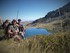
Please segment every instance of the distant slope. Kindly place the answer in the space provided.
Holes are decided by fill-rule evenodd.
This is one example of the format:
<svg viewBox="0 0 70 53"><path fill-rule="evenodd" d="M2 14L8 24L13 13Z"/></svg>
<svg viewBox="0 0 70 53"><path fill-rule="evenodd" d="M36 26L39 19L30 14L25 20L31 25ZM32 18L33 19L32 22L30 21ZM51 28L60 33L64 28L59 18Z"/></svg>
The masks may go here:
<svg viewBox="0 0 70 53"><path fill-rule="evenodd" d="M32 22L29 21L25 21L21 23L25 26L28 24Z"/></svg>
<svg viewBox="0 0 70 53"><path fill-rule="evenodd" d="M58 19L56 18L61 18L58 16L62 16L64 18L66 13L68 13L69 18L70 16L70 12L69 14L70 10L70 1L69 3L60 8L55 10L55 11L48 12L46 16L42 18L36 20L32 22L32 24L37 23L43 23L50 22L47 20L53 21L51 20L49 19L55 18ZM55 19L53 19L53 20L54 20Z"/></svg>

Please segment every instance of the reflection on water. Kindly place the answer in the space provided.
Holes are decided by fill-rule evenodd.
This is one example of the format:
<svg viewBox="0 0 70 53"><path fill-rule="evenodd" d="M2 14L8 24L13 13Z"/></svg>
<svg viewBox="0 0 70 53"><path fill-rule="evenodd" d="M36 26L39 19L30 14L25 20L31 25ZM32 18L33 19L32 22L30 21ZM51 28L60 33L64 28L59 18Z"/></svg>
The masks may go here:
<svg viewBox="0 0 70 53"><path fill-rule="evenodd" d="M25 31L25 37L35 36L36 35L40 34L44 35L48 35L49 33L47 30L40 28L39 29L35 28L27 28Z"/></svg>

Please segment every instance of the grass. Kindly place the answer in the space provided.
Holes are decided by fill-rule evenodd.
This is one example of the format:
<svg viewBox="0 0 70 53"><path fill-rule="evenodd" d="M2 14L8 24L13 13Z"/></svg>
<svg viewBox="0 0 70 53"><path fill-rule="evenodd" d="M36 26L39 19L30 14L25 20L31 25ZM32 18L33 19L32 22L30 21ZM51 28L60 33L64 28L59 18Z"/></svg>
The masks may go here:
<svg viewBox="0 0 70 53"><path fill-rule="evenodd" d="M66 30L68 31L60 31L56 33L55 31L57 30L53 31L52 28L54 28L53 24L57 22L58 24L58 21L53 21L55 22L51 22L46 24L40 24L40 23L36 26L33 27L40 28L44 28L50 32L54 32L54 33L47 36L41 35L39 35L31 37L21 40L20 44L18 41L14 41L13 39L5 40L1 40L0 43L0 53L70 53L70 31ZM0 30L0 36L4 35L4 30ZM30 27L31 27L31 26L30 25Z"/></svg>
<svg viewBox="0 0 70 53"><path fill-rule="evenodd" d="M8 40L4 40L0 41L0 53L70 53L70 32L69 34L70 31L66 31L68 32L60 32L49 35L50 36L39 35L27 38L21 41L20 43L16 41L13 41L13 39Z"/></svg>
<svg viewBox="0 0 70 53"><path fill-rule="evenodd" d="M0 29L0 36L4 35L4 30L2 29Z"/></svg>

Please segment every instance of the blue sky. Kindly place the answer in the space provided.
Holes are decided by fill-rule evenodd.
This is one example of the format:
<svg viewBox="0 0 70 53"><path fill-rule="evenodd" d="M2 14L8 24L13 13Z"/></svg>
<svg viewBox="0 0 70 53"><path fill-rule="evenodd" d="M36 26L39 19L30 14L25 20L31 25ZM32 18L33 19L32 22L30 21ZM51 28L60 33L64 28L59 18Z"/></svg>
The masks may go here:
<svg viewBox="0 0 70 53"><path fill-rule="evenodd" d="M16 19L17 19L19 18L23 21L29 21L38 19L45 16L48 12L58 9L58 8L63 6L69 2L69 0L0 0L0 17L5 20L6 19L11 19L9 20ZM18 14L18 18L17 17L17 10L19 13Z"/></svg>

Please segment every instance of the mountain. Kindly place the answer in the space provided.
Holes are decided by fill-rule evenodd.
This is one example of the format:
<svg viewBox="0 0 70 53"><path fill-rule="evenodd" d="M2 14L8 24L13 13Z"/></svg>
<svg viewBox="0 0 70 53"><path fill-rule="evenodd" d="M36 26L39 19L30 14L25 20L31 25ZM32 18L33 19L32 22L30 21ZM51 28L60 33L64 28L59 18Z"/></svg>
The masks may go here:
<svg viewBox="0 0 70 53"><path fill-rule="evenodd" d="M54 11L48 12L46 16L36 20L32 22L32 24L37 23L44 23L53 21L60 18L60 15L63 19L66 15L67 14L69 18L70 16L70 2L68 3L62 7L58 9L57 9ZM55 18L57 19L54 19Z"/></svg>

